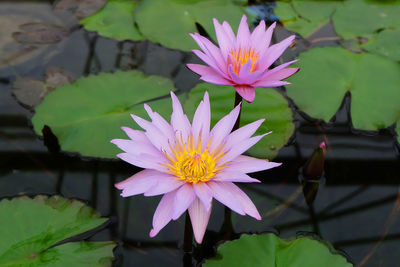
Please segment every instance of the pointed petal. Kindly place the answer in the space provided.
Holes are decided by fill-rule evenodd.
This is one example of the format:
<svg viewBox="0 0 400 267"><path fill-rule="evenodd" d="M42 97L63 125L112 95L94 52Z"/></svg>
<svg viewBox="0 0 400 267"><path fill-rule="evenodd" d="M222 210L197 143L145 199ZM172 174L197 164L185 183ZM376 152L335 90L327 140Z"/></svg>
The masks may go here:
<svg viewBox="0 0 400 267"><path fill-rule="evenodd" d="M255 47L254 45L255 50L259 52L261 57L265 52L266 52L271 42L273 32L276 26L276 22L273 23L273 24L269 26L267 30L264 34L259 41L255 42Z"/></svg>
<svg viewBox="0 0 400 267"><path fill-rule="evenodd" d="M201 201L206 210L208 210L211 208L212 198L212 192L206 183L196 183L198 184L193 184L193 187L197 196Z"/></svg>
<svg viewBox="0 0 400 267"><path fill-rule="evenodd" d="M183 135L181 136L185 141L190 134L191 128L191 127L190 123L187 117L183 112L183 110L181 104L176 96L172 91L171 94L173 108L173 111L171 117L171 124L175 132L175 135Z"/></svg>
<svg viewBox="0 0 400 267"><path fill-rule="evenodd" d="M165 174L161 173L161 172L149 169L146 169L139 172L119 183L115 184L115 187L123 191L121 196L126 197L134 195L141 194L145 192L157 183L158 179L162 179Z"/></svg>
<svg viewBox="0 0 400 267"><path fill-rule="evenodd" d="M191 70L196 73L202 76L207 75L211 75L218 76L219 74L212 68L207 66L196 64L187 64L186 66Z"/></svg>
<svg viewBox="0 0 400 267"><path fill-rule="evenodd" d="M224 185L235 197L235 198L239 200L245 213L258 220L261 220L261 217L257 209L254 204L246 194L238 187L235 184L227 182L228 183L224 183Z"/></svg>
<svg viewBox="0 0 400 267"><path fill-rule="evenodd" d="M230 35L227 34L224 29L214 17L213 21L215 29L218 42L222 55L225 61L226 61L229 51L234 45L235 44L231 42Z"/></svg>
<svg viewBox="0 0 400 267"><path fill-rule="evenodd" d="M192 124L192 131L194 138L195 146L197 146L197 142L199 141L199 136L201 139L200 141L203 149L204 148L206 147L210 129L210 124L211 116L209 98L208 92L205 92L203 100L199 105L195 113Z"/></svg>
<svg viewBox="0 0 400 267"><path fill-rule="evenodd" d="M110 142L116 145L122 150L126 152L131 154L138 155L142 153L151 154L149 155L154 155L157 157L163 156L161 151L156 148L153 144L144 142L139 142L130 140L120 139L114 139Z"/></svg>
<svg viewBox="0 0 400 267"><path fill-rule="evenodd" d="M252 182L260 183L260 181L256 179L252 178L246 174L242 172L238 171L224 171L214 176L216 177L212 179L215 181L222 182L237 182L254 183Z"/></svg>
<svg viewBox="0 0 400 267"><path fill-rule="evenodd" d="M228 37L231 42L231 44L234 44L236 41L236 37L229 23L225 21L222 23L222 27L225 32L227 37Z"/></svg>
<svg viewBox="0 0 400 267"><path fill-rule="evenodd" d="M175 190L179 188L183 185L185 184L185 182L177 180L172 176L167 174L162 178L166 178L164 179L158 179L158 183L154 185L148 190L144 193L144 196L153 196L167 193Z"/></svg>
<svg viewBox="0 0 400 267"><path fill-rule="evenodd" d="M167 149L169 149L168 142L168 137L159 129L152 123L137 116L133 114L131 114L131 116L139 126L145 130L146 130L145 134L148 138L148 139L157 149L161 151Z"/></svg>
<svg viewBox="0 0 400 267"><path fill-rule="evenodd" d="M261 125L265 120L266 119L261 119L243 126L231 133L229 135L226 140L226 146L228 149L232 148L246 139L250 138L256 131Z"/></svg>
<svg viewBox="0 0 400 267"><path fill-rule="evenodd" d="M298 72L299 68L285 68L287 69L282 69L271 74L265 76L264 81L266 80L271 81L279 81L285 79Z"/></svg>
<svg viewBox="0 0 400 267"><path fill-rule="evenodd" d="M213 59L212 60L209 56L198 50L192 50L193 53L197 56L205 63L208 65L216 72L222 77L227 77L227 74L222 71L216 64Z"/></svg>
<svg viewBox="0 0 400 267"><path fill-rule="evenodd" d="M151 119L153 124L161 131L165 134L170 142L171 142L175 140L174 136L174 132L171 126L161 115L156 112L153 112L151 108L146 104L144 104L144 107L146 111Z"/></svg>
<svg viewBox="0 0 400 267"><path fill-rule="evenodd" d="M258 62L260 71L261 70L265 70L266 69L274 63L283 53L292 43L295 38L295 35L292 35L282 41L278 43L273 45L267 49Z"/></svg>
<svg viewBox="0 0 400 267"><path fill-rule="evenodd" d="M266 70L260 78L260 80L264 80L265 79L269 76L276 73L277 72L298 61L299 60L292 60L294 61L287 62L276 67L270 70Z"/></svg>
<svg viewBox="0 0 400 267"><path fill-rule="evenodd" d="M246 85L235 85L234 87L237 93L244 99L248 102L250 103L254 101L255 97L255 91L254 87Z"/></svg>
<svg viewBox="0 0 400 267"><path fill-rule="evenodd" d="M189 214L191 221L194 235L197 243L201 244L205 233L211 212L211 208L207 211L201 203L201 202L197 197L193 202L191 206L189 208Z"/></svg>
<svg viewBox="0 0 400 267"><path fill-rule="evenodd" d="M212 43L206 38L197 33L193 34L191 34L191 35L199 45L200 47L204 52L215 64L223 73L227 73L227 66L225 61L221 53L221 50Z"/></svg>
<svg viewBox="0 0 400 267"><path fill-rule="evenodd" d="M208 75L204 75L203 77L202 75L200 79L206 82L213 83L211 84L226 85L232 85L234 84L230 81L220 76Z"/></svg>
<svg viewBox="0 0 400 267"><path fill-rule="evenodd" d="M150 237L153 237L158 234L158 232L168 224L171 219L173 204L176 191L175 191L168 193L163 196L154 214L153 219L153 228L150 232Z"/></svg>
<svg viewBox="0 0 400 267"><path fill-rule="evenodd" d="M119 153L121 154L117 154L117 157L133 165L143 168L148 169L152 169L157 170L161 172L165 172L166 168L162 165L166 160L166 158L162 156L156 157L155 155L151 155L146 153L143 153L139 155L137 155L126 153Z"/></svg>
<svg viewBox="0 0 400 267"><path fill-rule="evenodd" d="M243 15L240 23L238 28L237 37L237 45L240 47L248 47L250 39L250 33L249 28L247 23L247 19L246 15Z"/></svg>
<svg viewBox="0 0 400 267"><path fill-rule="evenodd" d="M174 204L172 215L172 220L176 220L181 216L183 212L187 210L192 203L196 196L196 195L192 186L193 185L185 184L184 185L180 187L177 191L175 195Z"/></svg>
<svg viewBox="0 0 400 267"><path fill-rule="evenodd" d="M271 162L265 159L259 159L243 155L240 155L230 162L228 166L223 171L242 172L247 173L251 173L265 170L280 166L282 164L280 163Z"/></svg>
<svg viewBox="0 0 400 267"><path fill-rule="evenodd" d="M262 38L265 34L265 21L263 20L261 20L259 24L253 31L250 36L251 44L257 45L261 40L262 42ZM257 49L256 51L258 51Z"/></svg>
<svg viewBox="0 0 400 267"><path fill-rule="evenodd" d="M209 149L212 153L219 145L220 147L221 143L226 136L230 133L236 121L240 111L240 105L238 105L227 115L220 120L216 124L213 128L210 133L210 137L211 143Z"/></svg>
<svg viewBox="0 0 400 267"><path fill-rule="evenodd" d="M270 133L267 133L262 135L252 137L242 141L241 143L235 145L229 144L226 146L231 147L231 149L219 160L218 164L222 164L226 162L228 162L240 155L246 151L251 147L254 145L266 135Z"/></svg>
<svg viewBox="0 0 400 267"><path fill-rule="evenodd" d="M290 84L290 82L282 81L273 81L265 80L261 80L256 82L251 86L258 87L277 87Z"/></svg>
<svg viewBox="0 0 400 267"><path fill-rule="evenodd" d="M135 130L128 127L121 127L122 130L126 133L128 137L134 141L141 142L151 143L148 139L144 132L139 130Z"/></svg>
<svg viewBox="0 0 400 267"><path fill-rule="evenodd" d="M239 214L244 215L245 213L239 200L235 198L235 195L230 191L230 187L226 187L227 182L219 182L211 181L207 183L207 184L211 190L214 198L223 204Z"/></svg>

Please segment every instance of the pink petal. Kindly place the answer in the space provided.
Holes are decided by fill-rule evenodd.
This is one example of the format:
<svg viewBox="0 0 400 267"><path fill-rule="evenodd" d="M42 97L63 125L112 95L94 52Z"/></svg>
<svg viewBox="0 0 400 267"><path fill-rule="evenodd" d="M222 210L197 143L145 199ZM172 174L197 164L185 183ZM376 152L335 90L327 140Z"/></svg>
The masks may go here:
<svg viewBox="0 0 400 267"><path fill-rule="evenodd" d="M165 227L171 220L172 211L173 207L174 199L176 192L177 191L173 191L173 192L168 193L163 196L154 214L153 219L153 228L150 232L150 237L153 237L157 235L161 229Z"/></svg>
<svg viewBox="0 0 400 267"><path fill-rule="evenodd" d="M242 80L240 78L233 70L232 64L228 66L228 73L231 78L232 82L236 84L241 84L242 82Z"/></svg>
<svg viewBox="0 0 400 267"><path fill-rule="evenodd" d="M206 183L195 183L197 184L193 184L193 187L197 196L201 201L206 210L208 210L211 208L212 198L212 192Z"/></svg>
<svg viewBox="0 0 400 267"><path fill-rule="evenodd" d="M253 31L250 36L251 44L255 49L257 45L257 44L264 39L262 38L265 34L265 21L263 20L261 20L259 24ZM259 44L264 46L266 44ZM256 49L257 52L260 50Z"/></svg>
<svg viewBox="0 0 400 267"><path fill-rule="evenodd" d="M143 153L139 155L137 155L126 153L119 153L121 154L117 154L117 157L133 165L143 168L154 169L165 173L166 169L165 167L160 164L163 164L166 160L166 159L160 156L161 157L156 157L155 155L151 155Z"/></svg>
<svg viewBox="0 0 400 267"><path fill-rule="evenodd" d="M209 151L214 152L214 151L217 147L221 145L221 143L226 136L230 133L236 121L240 111L240 105L238 105L227 115L220 120L216 124L213 128L210 133L211 143L209 149Z"/></svg>
<svg viewBox="0 0 400 267"><path fill-rule="evenodd" d="M141 171L119 183L115 184L115 187L123 191L121 195L124 197L126 197L143 193L149 189L155 184L157 183L158 179L163 178L164 174L160 172L150 169L146 169Z"/></svg>
<svg viewBox="0 0 400 267"><path fill-rule="evenodd" d="M219 182L209 181L207 184L211 190L214 198L223 204L239 214L244 215L245 213L239 200L235 198L235 195L230 191L230 187L226 187L227 182Z"/></svg>
<svg viewBox="0 0 400 267"><path fill-rule="evenodd" d="M232 148L246 139L247 139L252 136L265 120L266 119L261 119L254 122L248 124L240 128L229 134L229 135L226 140L226 145L228 149Z"/></svg>
<svg viewBox="0 0 400 267"><path fill-rule="evenodd" d="M201 141L202 149L204 149L207 144L208 136L209 138L210 124L211 116L209 98L208 92L205 92L203 100L199 105L195 113L192 124L192 131L194 138L194 142L197 147L197 142L199 141L199 137L201 138L200 143Z"/></svg>
<svg viewBox="0 0 400 267"><path fill-rule="evenodd" d="M110 142L116 145L122 150L126 152L131 154L138 155L142 153L146 153L152 155L154 155L158 157L162 155L161 151L155 148L153 144L145 142L139 142L130 140L120 139L114 139Z"/></svg>
<svg viewBox="0 0 400 267"><path fill-rule="evenodd" d="M183 212L187 210L194 200L196 196L196 195L192 186L193 185L185 184L178 189L175 195L174 204L172 215L172 219L175 220L179 218L182 214Z"/></svg>
<svg viewBox="0 0 400 267"><path fill-rule="evenodd" d="M254 145L266 135L270 133L267 133L262 135L252 137L242 141L241 143L235 145L231 144L227 144L228 147L232 147L231 148L219 161L218 164L222 164L226 162L228 162L240 155L246 151L251 147Z"/></svg>
<svg viewBox="0 0 400 267"><path fill-rule="evenodd" d="M250 103L254 101L255 97L255 91L254 87L246 85L235 85L234 87L237 93L244 99L248 102Z"/></svg>
<svg viewBox="0 0 400 267"><path fill-rule="evenodd" d="M125 132L129 138L131 138L133 141L151 143L148 139L144 132L139 130L135 130L128 127L121 127L122 130L125 131Z"/></svg>
<svg viewBox="0 0 400 267"><path fill-rule="evenodd" d="M279 81L289 77L297 72L298 72L299 68L285 68L287 69L282 69L271 74L264 76L266 77L262 80Z"/></svg>
<svg viewBox="0 0 400 267"><path fill-rule="evenodd" d="M153 196L167 193L175 190L185 184L185 182L176 179L172 176L167 174L163 177L165 179L158 179L157 184L153 185L151 188L144 193L144 196Z"/></svg>
<svg viewBox="0 0 400 267"><path fill-rule="evenodd" d="M171 91L171 96L172 100L173 110L171 117L171 124L174 130L176 135L182 136L183 140L186 140L189 135L190 135L191 127L190 123L187 117L183 112L183 110L181 104L175 94Z"/></svg>
<svg viewBox="0 0 400 267"><path fill-rule="evenodd" d="M200 79L206 82L213 83L211 84L226 85L232 85L234 84L230 81L220 76L210 75L204 75L203 77L202 75Z"/></svg>
<svg viewBox="0 0 400 267"><path fill-rule="evenodd" d="M207 226L211 212L211 208L208 210L205 209L198 198L196 198L193 202L191 206L189 208L189 214L191 221L194 234L196 242L200 244L202 242Z"/></svg>
<svg viewBox="0 0 400 267"><path fill-rule="evenodd" d="M297 62L299 60L292 60L294 61L287 62L276 67L270 70L265 70L265 71L261 77L260 80L264 80L264 79L272 74L273 74L285 68L293 63Z"/></svg>
<svg viewBox="0 0 400 267"><path fill-rule="evenodd" d="M212 43L206 38L197 33L191 35L199 45L201 49L205 52L205 54L209 56L209 58L213 60L215 64L222 72L226 74L227 72L227 66L225 61L221 53L221 50Z"/></svg>
<svg viewBox="0 0 400 267"><path fill-rule="evenodd" d="M261 220L261 217L255 206L248 196L238 187L232 183L227 182L229 183L224 183L224 185L235 197L235 198L239 200L245 213L258 220Z"/></svg>
<svg viewBox="0 0 400 267"><path fill-rule="evenodd" d="M237 182L254 183L252 182L260 183L260 181L256 179L252 178L246 174L239 171L225 171L224 169L224 171L216 175L215 178L213 178L214 181L223 182Z"/></svg>
<svg viewBox="0 0 400 267"><path fill-rule="evenodd" d="M259 69L263 70L266 69L274 63L283 53L292 43L295 38L295 35L292 35L282 41L278 43L273 45L267 49L258 62L259 66Z"/></svg>
<svg viewBox="0 0 400 267"><path fill-rule="evenodd" d="M258 71L251 72L252 64L251 60L248 60L241 68L239 72L239 76L240 84L244 85L245 84L251 84L257 81L263 76L264 72Z"/></svg>
<svg viewBox="0 0 400 267"><path fill-rule="evenodd" d="M250 33L249 28L247 23L247 19L246 15L243 15L240 23L238 28L237 37L237 45L240 47L248 47L250 39Z"/></svg>
<svg viewBox="0 0 400 267"><path fill-rule="evenodd" d="M224 29L214 17L213 21L219 46L223 57L225 61L226 61L229 51L234 45L231 40L229 32L228 34L227 34Z"/></svg>
<svg viewBox="0 0 400 267"><path fill-rule="evenodd" d="M161 115L156 112L153 112L151 108L146 104L144 104L144 107L146 111L151 119L153 124L161 131L165 134L170 142L175 141L174 131L173 130L171 126Z"/></svg>
<svg viewBox="0 0 400 267"><path fill-rule="evenodd" d="M262 54L263 55L268 48L270 44L273 33L274 30L276 26L276 22L273 23L273 24L269 26L267 30L264 34L259 40L255 42L255 50L259 52L261 57Z"/></svg>
<svg viewBox="0 0 400 267"><path fill-rule="evenodd" d="M207 75L211 75L218 76L219 74L212 68L207 66L196 64L187 64L186 66L191 70L196 73L202 76Z"/></svg>
<svg viewBox="0 0 400 267"><path fill-rule="evenodd" d="M236 42L236 37L231 27L228 22L225 21L222 23L222 27L226 34L226 35L230 40L232 45L233 44Z"/></svg>
<svg viewBox="0 0 400 267"><path fill-rule="evenodd" d="M131 114L131 116L135 121L138 125L146 131L145 135L147 136L149 140L155 147L161 151L165 149L169 148L168 143L168 137L158 128L152 123L137 116L133 114Z"/></svg>
<svg viewBox="0 0 400 267"><path fill-rule="evenodd" d="M251 173L265 170L280 166L282 164L280 163L271 162L265 159L259 159L243 155L240 155L230 162L228 166L226 167L225 167L224 171L237 172Z"/></svg>
<svg viewBox="0 0 400 267"><path fill-rule="evenodd" d="M280 81L279 81L261 80L256 82L251 86L258 87L277 87L290 84L290 82Z"/></svg>
<svg viewBox="0 0 400 267"><path fill-rule="evenodd" d="M216 72L222 77L226 77L227 76L216 64L214 60L207 55L198 50L192 50L193 53L197 56L205 63L211 67Z"/></svg>

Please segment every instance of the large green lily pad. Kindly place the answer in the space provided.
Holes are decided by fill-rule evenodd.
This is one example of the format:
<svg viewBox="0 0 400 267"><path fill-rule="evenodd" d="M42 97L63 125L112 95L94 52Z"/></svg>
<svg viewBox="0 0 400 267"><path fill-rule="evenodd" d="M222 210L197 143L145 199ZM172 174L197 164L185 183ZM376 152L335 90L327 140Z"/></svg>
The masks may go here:
<svg viewBox="0 0 400 267"><path fill-rule="evenodd" d="M305 1L294 0L287 2L277 1L275 6L274 12L287 29L291 31L299 33L302 37L307 38L323 26L329 22L331 15L340 1Z"/></svg>
<svg viewBox="0 0 400 267"><path fill-rule="evenodd" d="M190 51L197 47L194 41L189 35L189 33L197 32L196 23L200 24L210 36L216 40L212 18L216 18L221 22L225 20L230 23L233 28L236 29L240 21L241 17L245 11L241 6L234 4L235 1L227 0L141 0L135 10L135 14L134 18L137 23L140 30L145 37L154 42L159 43L166 47L186 51Z"/></svg>
<svg viewBox="0 0 400 267"><path fill-rule="evenodd" d="M206 261L204 267L225 266L233 267L238 266L242 267L253 266L296 267L352 267L353 265L348 262L344 257L336 252L327 244L308 237L303 237L290 240L285 240L281 239L274 234L251 235L243 235L237 240L226 242L219 247L217 256Z"/></svg>
<svg viewBox="0 0 400 267"><path fill-rule="evenodd" d="M101 225L108 219L100 218L98 214L91 208L76 200L68 200L58 196L49 197L45 196L37 196L33 199L26 197L20 197L9 200L5 199L0 202L0 266L88 266L111 266L113 255L112 251L115 246L114 242L74 242L57 245L59 242L85 232Z"/></svg>
<svg viewBox="0 0 400 267"><path fill-rule="evenodd" d="M336 32L345 39L348 39L356 37L371 37L373 33L379 30L391 28L400 28L400 1L396 0L392 1L355 0L350 1L343 1L343 3L337 7L336 12L334 13L332 18Z"/></svg>
<svg viewBox="0 0 400 267"><path fill-rule="evenodd" d="M147 76L138 71L117 72L113 73L103 73L81 78L72 83L59 88L47 95L43 101L36 109L36 113L32 119L35 131L40 134L44 125L48 125L57 137L63 151L78 152L82 155L106 158L114 158L121 151L114 145L109 141L116 138L127 138L120 128L121 126L138 127L131 118L130 114L147 117L142 103L146 102L161 114L168 116L171 112L171 103L170 98L158 99L165 96L169 96L169 92L175 90L171 80L157 76Z"/></svg>
<svg viewBox="0 0 400 267"><path fill-rule="evenodd" d="M272 133L261 140L247 152L253 156L271 159L276 156L280 148L286 144L293 133L295 128L293 123L292 112L288 105L287 100L278 92L271 88L256 88L256 96L254 101L250 104L244 101L242 102L243 106L240 125L242 126L255 121L259 119L266 118L266 120L257 131L256 135L272 131ZM189 117L193 116L195 109L202 99L206 90L209 92L211 105L212 125L213 125L224 116L230 112L233 108L235 96L235 89L231 86L224 86L212 85L205 83L200 83L189 92L184 104L184 108Z"/></svg>
<svg viewBox="0 0 400 267"><path fill-rule="evenodd" d="M388 127L397 121L400 117L400 65L381 56L367 53L354 54L340 47L326 47L322 48L315 48L300 54L298 64L301 68L301 74L295 76L288 79L293 84L286 87L288 96L293 99L296 105L303 111L312 117L328 121L334 116L341 104L346 93L351 92L351 115L354 128L365 130L375 130Z"/></svg>
<svg viewBox="0 0 400 267"><path fill-rule="evenodd" d="M134 24L133 15L134 10L138 4L138 1L128 0L108 0L107 4L101 10L94 14L80 21L86 30L91 31L96 31L100 35L105 37L112 38L119 40L128 40L137 41L145 39L138 30Z"/></svg>
<svg viewBox="0 0 400 267"><path fill-rule="evenodd" d="M385 56L391 60L400 61L400 28L394 30L390 29L382 30L377 34L373 35L371 39L366 43L362 45L363 48L372 53L379 54Z"/></svg>

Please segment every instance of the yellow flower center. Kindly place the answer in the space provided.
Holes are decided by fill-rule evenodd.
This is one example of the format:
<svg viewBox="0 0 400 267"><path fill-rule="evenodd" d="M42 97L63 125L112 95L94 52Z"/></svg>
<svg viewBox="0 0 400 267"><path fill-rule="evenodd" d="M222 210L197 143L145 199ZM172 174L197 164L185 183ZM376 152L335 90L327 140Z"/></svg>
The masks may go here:
<svg viewBox="0 0 400 267"><path fill-rule="evenodd" d="M243 48L235 49L237 48L233 49L229 52L231 58L230 60L228 56L228 67L231 63L232 64L233 72L238 75L241 68L248 60L251 60L252 65L250 73L254 71L256 66L256 63L259 57L259 54L255 52L256 51L252 48L241 49Z"/></svg>
<svg viewBox="0 0 400 267"><path fill-rule="evenodd" d="M192 135L187 138L186 143L182 138L176 138L174 146L170 144L170 148L173 155L169 155L166 151L164 154L169 161L162 166L167 167L168 173L174 175L176 179L190 183L207 182L223 169L226 165L217 166L218 161L227 153L223 149L224 145L222 144L212 152L209 151L209 142L206 148L202 151L200 138L195 146Z"/></svg>

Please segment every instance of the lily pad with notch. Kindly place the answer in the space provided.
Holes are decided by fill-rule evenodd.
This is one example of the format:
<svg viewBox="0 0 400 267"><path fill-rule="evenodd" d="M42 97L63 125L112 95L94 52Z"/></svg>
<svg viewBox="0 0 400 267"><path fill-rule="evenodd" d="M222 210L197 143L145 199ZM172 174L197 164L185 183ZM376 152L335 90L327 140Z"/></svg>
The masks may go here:
<svg viewBox="0 0 400 267"><path fill-rule="evenodd" d="M351 94L350 114L354 128L364 130L376 130L385 128L395 123L400 116L400 65L382 56L368 53L355 54L340 47L325 47L321 48L315 48L300 54L297 64L302 70L300 75L287 79L293 84L286 87L288 96L293 99L297 106L311 117L321 119L327 122L333 117L341 105L347 92Z"/></svg>
<svg viewBox="0 0 400 267"><path fill-rule="evenodd" d="M133 113L141 117L148 117L142 105L146 103L153 107L155 111L167 118L171 113L171 103L168 92L176 90L171 80L158 76L148 76L139 71L118 71L114 73L102 73L80 78L73 83L58 88L46 96L44 100L36 109L36 113L32 119L35 131L40 134L44 125L48 125L57 137L62 150L70 152L77 152L84 156L88 156L104 158L115 158L120 151L117 147L110 143L110 140L117 138L127 138L120 127L125 126L140 129L131 118L130 114Z"/></svg>
<svg viewBox="0 0 400 267"><path fill-rule="evenodd" d="M80 241L68 242L68 239L103 225L108 219L101 218L96 211L78 200L69 200L59 196L50 197L39 195L32 199L26 196L10 199L3 199L0 203L0 232L1 236L0 245L0 266L74 266L78 267L89 266L110 266L113 259L113 250L117 244L109 241L101 242L92 242Z"/></svg>

